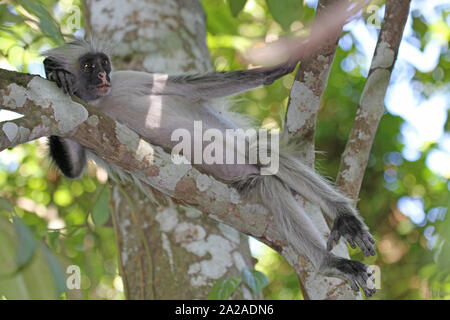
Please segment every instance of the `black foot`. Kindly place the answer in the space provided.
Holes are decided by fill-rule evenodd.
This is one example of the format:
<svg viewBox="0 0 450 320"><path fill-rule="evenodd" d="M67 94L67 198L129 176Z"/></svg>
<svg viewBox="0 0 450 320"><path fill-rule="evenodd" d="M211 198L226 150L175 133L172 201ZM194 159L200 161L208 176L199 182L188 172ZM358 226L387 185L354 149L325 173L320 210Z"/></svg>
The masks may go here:
<svg viewBox="0 0 450 320"><path fill-rule="evenodd" d="M330 251L333 247L334 243L338 241L341 236L345 238L351 247L355 249L357 244L361 249L365 256L376 255L373 245L375 241L367 229L367 227L356 217L352 215L343 215L336 218L333 225L327 244L327 249Z"/></svg>
<svg viewBox="0 0 450 320"><path fill-rule="evenodd" d="M358 284L363 291L366 297L370 297L374 295L376 291L372 276L372 272L370 271L368 266L358 261L354 261L342 258L335 257L331 257L326 266L320 269L325 274L337 277L342 278L348 281L353 290L359 291Z"/></svg>

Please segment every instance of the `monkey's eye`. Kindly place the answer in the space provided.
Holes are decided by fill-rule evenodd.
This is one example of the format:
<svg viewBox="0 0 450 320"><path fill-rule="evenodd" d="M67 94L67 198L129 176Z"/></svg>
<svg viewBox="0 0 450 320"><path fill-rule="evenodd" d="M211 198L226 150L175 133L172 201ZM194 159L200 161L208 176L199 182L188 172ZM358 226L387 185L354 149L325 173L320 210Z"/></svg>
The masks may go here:
<svg viewBox="0 0 450 320"><path fill-rule="evenodd" d="M86 62L85 64L84 62L83 68L86 69L91 69L92 67L92 63Z"/></svg>

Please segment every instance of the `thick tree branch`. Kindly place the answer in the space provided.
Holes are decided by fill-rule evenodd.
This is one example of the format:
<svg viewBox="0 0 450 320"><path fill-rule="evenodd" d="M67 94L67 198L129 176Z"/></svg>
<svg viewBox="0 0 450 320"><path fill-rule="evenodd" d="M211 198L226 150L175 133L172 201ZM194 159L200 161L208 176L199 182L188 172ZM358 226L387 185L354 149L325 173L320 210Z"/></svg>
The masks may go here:
<svg viewBox="0 0 450 320"><path fill-rule="evenodd" d="M384 19L367 79L360 101L354 124L344 152L341 158L341 162L337 182L343 192L356 199L359 193L370 152L375 136L378 124L385 110L384 103L385 96L397 55L404 28L409 12L410 0L387 0Z"/></svg>

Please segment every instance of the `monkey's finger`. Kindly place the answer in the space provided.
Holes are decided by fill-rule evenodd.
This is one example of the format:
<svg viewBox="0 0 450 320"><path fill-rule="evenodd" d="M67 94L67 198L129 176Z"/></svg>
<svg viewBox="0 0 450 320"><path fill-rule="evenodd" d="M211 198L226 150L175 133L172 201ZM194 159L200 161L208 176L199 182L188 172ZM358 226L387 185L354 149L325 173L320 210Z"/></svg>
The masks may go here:
<svg viewBox="0 0 450 320"><path fill-rule="evenodd" d="M368 237L369 241L373 244L375 244L375 240L370 233L368 233Z"/></svg>
<svg viewBox="0 0 450 320"><path fill-rule="evenodd" d="M358 245L363 253L365 257L369 256L370 251L368 249L365 244L359 236L356 236L354 239L354 240Z"/></svg>
<svg viewBox="0 0 450 320"><path fill-rule="evenodd" d="M66 80L65 73L61 71L58 72L58 77L61 82L61 86L63 90L63 92L67 94L68 92L68 85Z"/></svg>
<svg viewBox="0 0 450 320"><path fill-rule="evenodd" d="M367 232L362 238L363 242L365 243L366 247L371 255L373 256L376 255L376 252L371 241L370 240L371 237L370 236Z"/></svg>
<svg viewBox="0 0 450 320"><path fill-rule="evenodd" d="M375 287L371 281L370 280L370 279L365 277L365 272L358 274L357 279L357 281L361 287L366 297L371 297L376 291Z"/></svg>
<svg viewBox="0 0 450 320"><path fill-rule="evenodd" d="M66 85L64 73L62 71L58 71L57 74L57 78L59 83L60 83L59 87L62 88L64 93L68 93L66 91Z"/></svg>
<svg viewBox="0 0 450 320"><path fill-rule="evenodd" d="M59 89L60 87L61 89L61 83L56 72L51 72L49 76L49 79L54 82L55 82Z"/></svg>
<svg viewBox="0 0 450 320"><path fill-rule="evenodd" d="M344 237L351 247L351 248L356 249L356 246L354 242L353 241L353 240L350 235L346 234L344 234Z"/></svg>
<svg viewBox="0 0 450 320"><path fill-rule="evenodd" d="M67 89L66 87L67 92L71 95L73 95L73 84L72 75L69 73L65 73L65 78L67 86Z"/></svg>
<svg viewBox="0 0 450 320"><path fill-rule="evenodd" d="M354 280L349 280L349 283L353 290L357 292L358 290L359 292L359 287L356 281Z"/></svg>
<svg viewBox="0 0 450 320"><path fill-rule="evenodd" d="M367 281L366 279L365 288L366 288L365 291L366 296L369 297L373 296L376 292L376 288L374 283L372 279L370 277Z"/></svg>

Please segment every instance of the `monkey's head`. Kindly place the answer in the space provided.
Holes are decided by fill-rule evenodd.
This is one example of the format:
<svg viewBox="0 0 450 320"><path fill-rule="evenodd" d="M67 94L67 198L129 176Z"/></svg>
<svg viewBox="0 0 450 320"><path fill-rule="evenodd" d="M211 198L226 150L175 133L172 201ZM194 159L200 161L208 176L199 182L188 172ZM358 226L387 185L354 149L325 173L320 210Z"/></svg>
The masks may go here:
<svg viewBox="0 0 450 320"><path fill-rule="evenodd" d="M111 65L109 58L106 54L99 52L90 52L78 58L78 64L79 68L77 73L76 82L78 92L82 93L83 97L82 98L89 101L97 99L110 93L111 85L110 81Z"/></svg>
<svg viewBox="0 0 450 320"><path fill-rule="evenodd" d="M43 53L47 58L44 64L49 70L45 71L52 71L58 74L61 72L70 74L69 79L65 79L65 85L69 84L75 95L88 102L95 100L108 94L111 90L110 75L112 69L110 60L107 54L104 53L104 50L99 48L97 42L95 46L93 41L79 40L64 44L62 47L49 50Z"/></svg>

